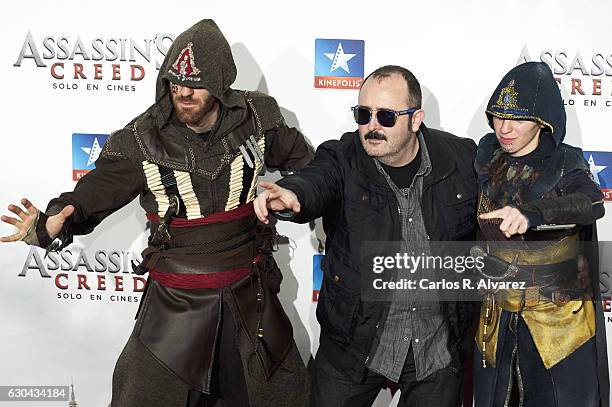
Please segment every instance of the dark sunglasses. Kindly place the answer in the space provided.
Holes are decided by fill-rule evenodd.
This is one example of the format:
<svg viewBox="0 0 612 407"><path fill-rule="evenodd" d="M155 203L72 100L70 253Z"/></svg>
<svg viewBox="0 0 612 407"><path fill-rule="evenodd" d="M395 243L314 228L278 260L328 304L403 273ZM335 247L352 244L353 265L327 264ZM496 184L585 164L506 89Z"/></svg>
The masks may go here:
<svg viewBox="0 0 612 407"><path fill-rule="evenodd" d="M415 113L419 109L413 108L404 110L396 111L389 109L380 109L376 110L376 118L379 124L384 127L393 127L395 124L398 116ZM356 123L360 125L365 125L370 122L372 115L372 109L361 106L351 107Z"/></svg>

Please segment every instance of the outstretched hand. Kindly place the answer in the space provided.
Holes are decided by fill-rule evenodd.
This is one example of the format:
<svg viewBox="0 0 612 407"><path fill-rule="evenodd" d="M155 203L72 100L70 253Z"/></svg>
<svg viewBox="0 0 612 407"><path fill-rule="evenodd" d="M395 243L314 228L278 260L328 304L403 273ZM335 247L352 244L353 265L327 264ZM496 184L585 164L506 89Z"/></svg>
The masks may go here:
<svg viewBox="0 0 612 407"><path fill-rule="evenodd" d="M291 210L296 213L300 212L300 204L295 193L290 190L281 187L276 184L262 181L260 185L264 190L257 197L254 201L254 209L257 216L261 222L266 224L269 223L268 216L268 209L274 211Z"/></svg>
<svg viewBox="0 0 612 407"><path fill-rule="evenodd" d="M509 206L502 207L503 208L479 215L481 219L502 219L499 229L503 232L506 237L509 238L515 234L523 234L527 231L529 224L527 217L523 215L519 209Z"/></svg>
<svg viewBox="0 0 612 407"><path fill-rule="evenodd" d="M35 232L36 224L40 212L27 198L22 198L21 203L24 209L17 205L12 204L8 206L8 210L18 216L18 218L1 215L0 220L16 227L17 229L16 233L8 236L0 237L0 242L11 242L23 240ZM45 225L49 237L53 239L59 234L65 222L75 210L74 206L68 205L61 210L58 214L49 217Z"/></svg>

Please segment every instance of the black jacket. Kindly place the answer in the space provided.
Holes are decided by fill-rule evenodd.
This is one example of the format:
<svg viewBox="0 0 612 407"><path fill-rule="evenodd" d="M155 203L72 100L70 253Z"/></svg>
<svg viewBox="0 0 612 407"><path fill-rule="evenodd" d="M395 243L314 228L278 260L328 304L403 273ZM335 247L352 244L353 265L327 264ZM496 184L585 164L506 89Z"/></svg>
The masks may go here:
<svg viewBox="0 0 612 407"><path fill-rule="evenodd" d="M320 348L336 367L357 380L362 377L378 323L384 316L388 303L361 301L361 279L359 269L361 243L367 241L398 241L402 239L397 198L371 157L363 149L357 132L343 134L342 139L325 142L318 149L314 160L297 175L283 179L278 184L295 192L301 205L301 211L292 220L299 223L311 221L322 216L326 236L326 254L322 264L324 276L317 309L317 317L322 329ZM423 125L421 129L432 164L432 170L424 179L421 206L427 234L432 241L475 240L477 184L473 168L476 146L472 140L460 138L448 133L427 128ZM444 303L443 309L449 324L450 339L449 348L456 362L471 318L470 304Z"/></svg>

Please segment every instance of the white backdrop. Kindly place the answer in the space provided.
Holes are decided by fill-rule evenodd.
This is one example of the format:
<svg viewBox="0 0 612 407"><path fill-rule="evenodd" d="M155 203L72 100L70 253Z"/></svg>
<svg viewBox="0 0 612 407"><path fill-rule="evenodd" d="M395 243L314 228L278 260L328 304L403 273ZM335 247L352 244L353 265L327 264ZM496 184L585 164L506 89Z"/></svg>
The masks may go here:
<svg viewBox="0 0 612 407"><path fill-rule="evenodd" d="M261 90L276 97L288 123L301 129L314 146L355 128L349 109L357 101L357 90L314 89L315 47L316 38L365 40L365 74L384 64L398 64L411 69L422 84L427 125L477 140L488 131L483 108L501 77L523 57L552 61L568 105L568 142L596 152L612 151L608 127L612 116L612 30L609 23L612 4L605 0L585 2L516 0L502 3L486 1L442 2L389 1L384 3L311 1L307 2L213 2L184 0L180 2L35 2L4 3L0 17L1 38L0 79L4 93L1 118L0 205L4 207L25 195L41 208L61 191L72 189L73 158L82 160L86 145L73 146L73 133L106 134L125 125L153 102L157 63L163 60L162 50L172 42L163 35L176 35L202 18L214 18L230 42L238 68L236 88ZM25 244L0 244L0 385L67 385L74 380L77 401L84 406L105 406L110 400L111 374L117 357L131 330L140 295L134 288L127 264L143 247L145 219L135 201L109 218L90 236L79 238L60 262L35 256ZM278 231L289 238L276 255L285 277L281 297L294 326L295 338L303 358L308 361L317 350L319 330L312 300L312 256L316 253L322 227L318 223L314 231L306 225L281 224ZM92 40L98 38L106 55L105 41L116 38L117 50L126 45L125 60L93 60ZM34 58L25 58L15 67L29 32L45 67L37 67ZM137 53L130 63L130 38L141 48L151 40L150 60ZM599 222L600 239L612 240L610 215ZM141 81L130 81L130 65L140 65L146 74ZM74 64L81 64L86 79L74 79ZM389 405L391 394L384 391L375 405ZM606 166L610 155L599 154L595 165ZM65 76L55 80L50 68L55 63L65 64L54 71ZM119 275L123 280L123 291L116 291L115 280ZM113 80L113 64L119 64L120 79ZM572 95L572 80L585 93ZM0 225L0 235L10 234L11 227ZM69 54L64 56L57 44L65 44ZM600 179L606 177L606 168L600 170ZM103 79L93 79L97 70ZM45 40L55 56L43 45ZM34 54L29 46L24 54Z"/></svg>

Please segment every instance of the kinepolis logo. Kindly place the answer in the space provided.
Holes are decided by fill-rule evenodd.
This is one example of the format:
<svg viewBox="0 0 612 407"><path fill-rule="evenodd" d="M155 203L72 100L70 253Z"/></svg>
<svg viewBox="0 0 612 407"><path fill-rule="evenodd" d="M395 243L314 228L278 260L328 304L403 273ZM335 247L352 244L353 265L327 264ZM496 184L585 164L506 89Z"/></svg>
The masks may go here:
<svg viewBox="0 0 612 407"><path fill-rule="evenodd" d="M136 92L135 83L143 79L150 64L155 61L155 69L159 68L174 38L172 34L158 34L153 37L137 40L130 38L108 37L97 37L84 42L79 35L75 37L63 36L46 36L37 41L28 30L17 59L13 66L22 67L29 59L37 68L46 68L53 80L52 87L58 90L77 90L82 89L93 92L103 90L114 92Z"/></svg>
<svg viewBox="0 0 612 407"><path fill-rule="evenodd" d="M596 51L584 58L582 53L577 50L572 51L566 50L542 50L537 59L532 58L531 54L526 44L517 61L517 65L525 62L537 60L546 63L551 69L558 83L567 90L567 95L564 95L564 103L569 106L580 105L591 107L612 108L612 61L612 52L600 52Z"/></svg>
<svg viewBox="0 0 612 407"><path fill-rule="evenodd" d="M132 269L132 260L137 264L140 260L140 256L128 251L110 250L112 251L99 250L92 254L77 248L67 248L58 253L50 252L47 257L42 249L32 246L18 276L30 278L35 275L53 282L51 288L58 290L56 294L58 299L67 300L79 300L121 302L139 302L140 296L146 285L146 279L141 276L134 275Z"/></svg>
<svg viewBox="0 0 612 407"><path fill-rule="evenodd" d="M590 168L590 171L594 181L598 184L604 196L604 200L608 202L612 202L612 152L598 151L583 151L583 155Z"/></svg>
<svg viewBox="0 0 612 407"><path fill-rule="evenodd" d="M73 173L73 180L77 181L87 173L94 169L95 169L95 164L109 135L101 134L73 133L72 136L72 151Z"/></svg>
<svg viewBox="0 0 612 407"><path fill-rule="evenodd" d="M314 84L315 88L350 89L359 89L364 77L364 52L365 42L362 40L338 39L315 39L315 80Z"/></svg>
<svg viewBox="0 0 612 407"><path fill-rule="evenodd" d="M318 299L322 284L323 276L324 274L321 265L324 255L320 254L314 254L313 257L313 285L312 302L318 302Z"/></svg>

